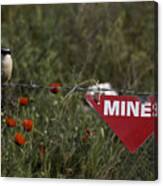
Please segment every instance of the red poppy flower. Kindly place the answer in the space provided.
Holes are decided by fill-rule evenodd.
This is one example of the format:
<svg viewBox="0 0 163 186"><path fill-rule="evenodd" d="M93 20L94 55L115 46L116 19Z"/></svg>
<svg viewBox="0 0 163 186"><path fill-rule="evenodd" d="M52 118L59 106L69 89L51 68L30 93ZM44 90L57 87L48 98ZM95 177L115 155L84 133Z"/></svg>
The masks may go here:
<svg viewBox="0 0 163 186"><path fill-rule="evenodd" d="M16 127L16 120L15 119L11 117L7 117L6 119L6 123L8 127Z"/></svg>
<svg viewBox="0 0 163 186"><path fill-rule="evenodd" d="M23 97L19 98L19 104L23 106L25 106L29 104L29 98L27 97Z"/></svg>
<svg viewBox="0 0 163 186"><path fill-rule="evenodd" d="M22 122L24 129L25 130L29 132L32 130L33 125L33 121L30 119L27 119L23 120L23 124Z"/></svg>
<svg viewBox="0 0 163 186"><path fill-rule="evenodd" d="M21 133L17 132L15 135L15 143L19 145L24 145L26 142L25 138Z"/></svg>
<svg viewBox="0 0 163 186"><path fill-rule="evenodd" d="M62 85L61 83L52 83L48 85L51 87L50 92L57 94L56 93L60 92L60 87L61 89Z"/></svg>

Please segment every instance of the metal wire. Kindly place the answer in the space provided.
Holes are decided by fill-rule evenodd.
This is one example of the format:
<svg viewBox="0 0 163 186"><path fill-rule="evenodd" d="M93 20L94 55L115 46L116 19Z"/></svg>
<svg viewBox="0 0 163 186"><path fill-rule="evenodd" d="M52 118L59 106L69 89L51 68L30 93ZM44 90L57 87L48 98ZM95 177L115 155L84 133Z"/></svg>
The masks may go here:
<svg viewBox="0 0 163 186"><path fill-rule="evenodd" d="M142 95L142 96L149 95L155 95L156 97L157 93L155 92L141 91L137 91L130 89L114 89L102 88L96 87L98 88L84 87L83 87L79 85L74 85L76 86L62 86L61 85L60 90L66 90L71 92L72 89L72 92L86 92L90 91L98 93L98 92L103 91L101 92L106 91L115 91L120 94ZM37 89L45 89L50 90L54 88L51 86L45 86L33 83L34 82L32 82L28 84L26 83L3 83L2 86L4 88L10 87L13 88L20 88Z"/></svg>

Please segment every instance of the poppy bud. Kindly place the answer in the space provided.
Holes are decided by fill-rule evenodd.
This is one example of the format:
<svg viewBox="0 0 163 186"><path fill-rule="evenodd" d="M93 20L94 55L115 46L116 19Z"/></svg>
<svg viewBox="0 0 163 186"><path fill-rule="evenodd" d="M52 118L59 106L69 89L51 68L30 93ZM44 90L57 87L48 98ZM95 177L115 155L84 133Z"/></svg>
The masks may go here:
<svg viewBox="0 0 163 186"><path fill-rule="evenodd" d="M84 135L81 137L81 141L85 143L88 141L89 137L88 135Z"/></svg>
<svg viewBox="0 0 163 186"><path fill-rule="evenodd" d="M40 158L43 159L45 155L46 151L45 145L42 143L40 143L39 148L39 150Z"/></svg>

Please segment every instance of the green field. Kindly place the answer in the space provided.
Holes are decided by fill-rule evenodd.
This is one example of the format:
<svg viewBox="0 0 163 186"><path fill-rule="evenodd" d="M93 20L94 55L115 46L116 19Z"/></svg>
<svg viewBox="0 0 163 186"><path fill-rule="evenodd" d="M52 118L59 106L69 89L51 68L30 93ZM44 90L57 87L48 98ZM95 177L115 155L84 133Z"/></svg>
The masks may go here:
<svg viewBox="0 0 163 186"><path fill-rule="evenodd" d="M14 65L13 75L11 81L17 83L25 83L29 84L32 82L45 86L55 82L61 83L65 86L72 86L79 84L86 86L92 85L96 82L110 82L115 89L132 89L136 91L145 91L154 92L156 85L154 80L156 60L154 61L156 55L154 49L156 45L155 37L154 10L154 2L147 3L116 3L94 4L36 5L20 6L1 6L1 13L2 20L1 29L1 46L11 48ZM2 176L13 177L39 177L62 178L121 179L154 180L156 176L154 153L154 146L155 144L153 135L135 154L130 154L113 132L98 115L92 110L84 111L84 92L76 92L69 94L65 89L57 94L53 94L46 89L35 89L15 87L16 88L6 87L2 97L5 101L2 108L1 125L1 160L2 164L1 171ZM33 119L33 129L29 132L24 131L22 124L22 120L28 118ZM16 132L20 132L25 136L26 142L23 146L15 144L14 136ZM6 122L7 115L15 118L17 122L16 127L7 127ZM19 106L18 99L23 96L28 97L31 102L26 106Z"/></svg>

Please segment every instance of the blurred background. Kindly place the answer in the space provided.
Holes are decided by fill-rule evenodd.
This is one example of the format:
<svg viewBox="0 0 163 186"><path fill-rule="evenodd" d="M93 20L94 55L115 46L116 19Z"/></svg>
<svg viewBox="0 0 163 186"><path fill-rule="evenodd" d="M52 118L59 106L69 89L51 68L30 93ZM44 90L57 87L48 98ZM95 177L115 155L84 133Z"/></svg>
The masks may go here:
<svg viewBox="0 0 163 186"><path fill-rule="evenodd" d="M132 89L134 90L154 92L157 85L154 77L157 73L156 64L156 19L154 2L143 2L139 3L113 3L79 4L31 5L1 6L1 46L11 48L14 66L12 79L11 82L27 83L34 82L46 86L50 83L57 82L67 85L79 84L85 82L90 85L97 81L101 83L106 82L110 82L115 89ZM90 110L86 112L84 108L83 97L83 93L76 93L65 99L66 92L60 93L56 95L52 94L46 90L34 90L19 88L7 88L6 100L2 113L2 176L39 177L78 178L115 179L122 179L153 180L156 175L153 137L148 140L134 155L130 154L104 122L100 119L96 113ZM20 131L25 135L27 142L23 147L17 146L12 139L16 131ZM21 121L25 118L31 118L34 122L34 127L31 133L25 133L21 125ZM5 116L11 116L17 119L17 124L16 128L7 128L5 121ZM29 107L21 108L17 101L20 96L24 96L29 97L30 101ZM84 139L86 133L90 133L88 139Z"/></svg>

